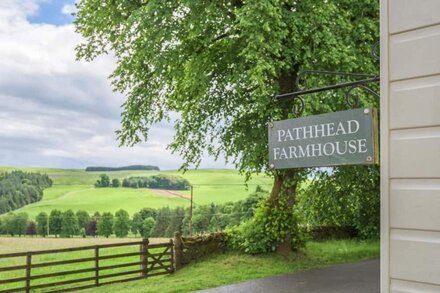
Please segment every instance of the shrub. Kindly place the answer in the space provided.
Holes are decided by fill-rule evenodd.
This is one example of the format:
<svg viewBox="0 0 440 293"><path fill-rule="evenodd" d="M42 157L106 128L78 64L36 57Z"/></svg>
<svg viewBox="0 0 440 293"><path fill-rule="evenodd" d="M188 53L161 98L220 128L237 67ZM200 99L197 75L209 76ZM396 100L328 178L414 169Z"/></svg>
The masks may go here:
<svg viewBox="0 0 440 293"><path fill-rule="evenodd" d="M267 201L263 201L256 210L254 217L238 226L227 230L228 241L231 248L248 253L261 253L272 252L277 249L277 245L283 241L289 234L292 242L290 243L292 250L296 250L304 245L305 241L304 233L300 231L297 217L293 208L289 207L286 202L280 201L277 208L271 207Z"/></svg>

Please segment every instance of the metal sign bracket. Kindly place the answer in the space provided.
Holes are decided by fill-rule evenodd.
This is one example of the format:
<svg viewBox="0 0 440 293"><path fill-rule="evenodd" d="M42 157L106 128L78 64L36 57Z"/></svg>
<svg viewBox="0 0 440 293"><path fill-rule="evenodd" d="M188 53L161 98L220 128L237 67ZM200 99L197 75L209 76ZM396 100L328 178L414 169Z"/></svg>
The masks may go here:
<svg viewBox="0 0 440 293"><path fill-rule="evenodd" d="M376 83L380 81L380 77L376 75L357 73L352 73L338 72L319 70L307 70L299 73L296 82L296 87L302 90L294 92L277 95L274 101L281 102L294 100L294 111L297 116L301 115L305 106L303 96L316 93L333 90L344 89L346 90L345 95L346 104L351 108L356 108L360 106L360 101L358 96L352 94L353 89L361 89L367 93L378 98L381 96L368 85L372 83ZM304 89L306 86L304 75L329 75L345 77L355 79L350 81L326 86L309 89Z"/></svg>

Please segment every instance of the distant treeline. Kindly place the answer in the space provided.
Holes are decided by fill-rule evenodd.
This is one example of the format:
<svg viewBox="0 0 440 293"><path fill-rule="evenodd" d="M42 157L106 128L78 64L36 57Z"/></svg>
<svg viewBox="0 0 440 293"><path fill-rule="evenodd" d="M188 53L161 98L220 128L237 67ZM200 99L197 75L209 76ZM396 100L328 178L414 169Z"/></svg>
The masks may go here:
<svg viewBox="0 0 440 293"><path fill-rule="evenodd" d="M161 174L157 174L159 175L131 177L123 179L122 183L122 187L133 188L154 188L158 189L179 190L186 190L190 188L190 182L184 178L179 176ZM110 187L116 188L121 186L121 181L117 178L110 179L110 177L106 174L101 174L99 178L95 183L95 187L101 188Z"/></svg>
<svg viewBox="0 0 440 293"><path fill-rule="evenodd" d="M186 236L189 232L189 226L190 216L189 207L180 207L174 208L164 207L159 209L144 208L131 216L124 210L120 210L114 214L107 212L90 215L85 211L80 210L75 213L71 210L64 211L52 210L49 214L42 212L32 221L25 212L16 214L10 213L0 218L0 234L8 234L12 236L31 235L38 235L43 236L52 235L64 237L79 236L98 236L109 237L113 235L117 237L126 237L130 233L144 237L172 237L175 232L180 232ZM257 187L257 191L244 200L222 204L196 205L192 214L192 232L196 234L221 231L227 228L238 225L242 222L252 218L256 205L268 194Z"/></svg>
<svg viewBox="0 0 440 293"><path fill-rule="evenodd" d="M46 174L34 173L28 173L20 171L12 171L14 172L0 174L0 215L8 212L38 201L42 199L44 189L52 186L52 181Z"/></svg>
<svg viewBox="0 0 440 293"><path fill-rule="evenodd" d="M132 166L114 167L108 167L94 166L90 166L85 169L85 170L89 172L96 171L100 172L103 171L123 171L127 170L130 171L134 171L138 170L143 171L149 170L160 171L160 168L156 166L148 165L130 165Z"/></svg>

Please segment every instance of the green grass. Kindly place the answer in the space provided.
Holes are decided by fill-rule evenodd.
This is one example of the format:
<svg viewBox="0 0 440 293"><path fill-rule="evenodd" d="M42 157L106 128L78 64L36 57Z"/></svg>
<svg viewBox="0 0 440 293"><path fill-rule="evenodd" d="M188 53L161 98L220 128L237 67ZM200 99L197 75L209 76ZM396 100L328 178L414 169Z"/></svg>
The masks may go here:
<svg viewBox="0 0 440 293"><path fill-rule="evenodd" d="M159 292L163 293L170 292L187 292L215 287L273 275L295 272L326 266L339 263L354 262L379 257L379 241L362 242L351 240L338 240L340 241L312 242L308 243L305 249L288 258L273 254L251 256L233 252L219 254L209 258L189 265L173 275L162 277L157 277L145 280L131 282L105 286L85 291L90 293L101 292Z"/></svg>
<svg viewBox="0 0 440 293"><path fill-rule="evenodd" d="M0 237L0 254L41 250L47 250L61 248L67 248L100 244L128 242L133 242L140 241L140 239L120 239L112 238L108 239L98 238L74 238L66 239L21 237L23 238ZM43 263L94 257L94 249L88 249L90 250L33 255L32 260L33 264ZM32 275L34 276L81 269L87 269L94 268L94 261L87 261L85 262L35 268L32 269ZM31 286L69 280L93 277L95 271L61 276L40 279L31 280ZM139 245L131 245L129 246L100 249L100 256L139 252ZM119 258L99 260L101 267L127 263L139 262L139 256L128 256ZM26 263L26 257L20 256L9 258L0 258L0 267L6 267L22 265ZM5 280L9 279L20 278L24 276L24 269L20 270L1 272L0 279ZM102 275L136 270L140 269L138 265L128 267L103 270ZM0 284L0 290L8 290L24 286L24 281L5 284ZM150 239L150 243L159 243L168 242L168 239ZM161 252L165 248L150 249L151 253ZM136 274L126 275L129 277L136 277L140 274ZM113 278L106 278L105 281L115 280L114 276ZM77 285L88 285L84 282ZM56 287L51 290L58 289Z"/></svg>
<svg viewBox="0 0 440 293"><path fill-rule="evenodd" d="M107 211L114 212L122 208L132 214L144 207L158 208L166 206L172 207L181 206L189 206L189 200L178 196L167 196L154 190L122 188L94 188L93 186L100 174L105 173L112 178L122 179L133 176L150 176L158 173L183 176L194 186L194 204L224 203L230 201L236 201L246 198L259 185L268 190L271 188L272 179L263 175L253 177L248 183L248 187L245 186L245 178L233 170L208 169L200 170L191 170L185 173L174 171L128 171L106 172L86 172L82 170L72 170L41 168L24 168L0 167L0 171L25 170L23 171L47 173L54 182L54 186L45 190L43 198L40 202L26 206L16 211L27 212L32 219L41 211L49 212L53 209L64 210L68 209L77 210L83 209L91 213L98 211L103 212ZM190 190L178 192L189 198Z"/></svg>
<svg viewBox="0 0 440 293"><path fill-rule="evenodd" d="M75 186L75 190L65 192L65 186L54 186L55 189L60 188L64 193L51 194L52 199L46 199L45 195L42 201L29 205L17 210L17 212L27 212L32 219L40 212L44 210L47 214L53 209L57 209L64 210L71 209L75 211L80 210L84 210L92 214L97 211L103 212L107 211L114 212L122 208L132 214L138 211L143 207L159 208L165 206L175 207L178 206L187 206L190 202L185 199L177 197L167 197L159 195L146 189L114 188L105 188L97 189L86 186ZM51 188L47 191L52 193Z"/></svg>
<svg viewBox="0 0 440 293"><path fill-rule="evenodd" d="M341 263L352 262L379 257L379 241L334 240L323 242L308 242L305 248L289 257L284 257L276 254L252 255L231 252L216 254L188 265L173 275L153 277L143 280L104 286L83 292L135 292L187 292L220 286L273 275L301 271ZM33 250L37 247L44 247L48 249L89 245L117 242L136 241L136 239L102 239L90 238L84 239L76 238L72 239L16 238L0 238L0 253L8 253ZM89 251L84 251L35 256L33 258L34 263L89 257L93 257L93 250ZM32 271L33 275L52 273L62 270L73 270L93 267L93 263L81 263L60 266L39 268ZM32 281L33 285L70 279L93 276L93 272L73 275L66 277L54 277L50 279ZM138 251L138 246L104 249L100 255L124 253ZM122 259L103 260L101 266L107 266L122 263L139 261L139 257L127 257ZM0 267L24 264L24 257L9 259L0 259ZM23 277L23 270L13 272L2 272L1 279ZM0 285L0 290L21 286L22 282L10 285ZM106 271L105 274L135 269L135 268L118 269ZM151 243L168 241L163 239L151 239Z"/></svg>

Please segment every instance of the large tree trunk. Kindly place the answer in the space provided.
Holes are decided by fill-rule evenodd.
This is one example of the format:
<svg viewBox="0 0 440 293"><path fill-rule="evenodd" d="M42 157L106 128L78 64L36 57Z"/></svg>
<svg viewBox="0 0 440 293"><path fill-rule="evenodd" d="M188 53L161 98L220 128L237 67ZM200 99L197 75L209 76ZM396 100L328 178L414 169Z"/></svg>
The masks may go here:
<svg viewBox="0 0 440 293"><path fill-rule="evenodd" d="M298 184L298 170L294 169L287 169L285 170L278 170L274 172L274 184L269 198L270 206L275 209L293 208L296 198L296 191ZM292 92L297 90L295 82L297 75L296 71L280 74L279 82L280 94ZM292 237L291 233L287 233L285 238L277 247L277 252L284 255L288 254L292 251L291 244ZM286 109L283 109L284 116L283 119L288 119L287 115L292 109L293 102L292 104L284 105ZM287 203L287 207L281 207L278 205L281 200L285 200Z"/></svg>

